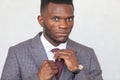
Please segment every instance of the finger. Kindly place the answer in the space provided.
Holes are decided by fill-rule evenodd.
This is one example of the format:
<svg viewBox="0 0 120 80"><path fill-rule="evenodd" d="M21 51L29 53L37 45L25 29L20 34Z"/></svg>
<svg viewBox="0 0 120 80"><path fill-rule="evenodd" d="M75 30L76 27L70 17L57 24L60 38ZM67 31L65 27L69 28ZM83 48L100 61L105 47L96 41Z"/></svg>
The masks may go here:
<svg viewBox="0 0 120 80"><path fill-rule="evenodd" d="M72 56L73 54L69 51L65 51L63 52L57 52L54 56L55 59L59 59L62 60L59 58L63 58L59 56Z"/></svg>
<svg viewBox="0 0 120 80"><path fill-rule="evenodd" d="M54 61L50 61L49 64L49 66L53 68L57 68L57 67Z"/></svg>
<svg viewBox="0 0 120 80"><path fill-rule="evenodd" d="M58 69L54 69L56 70L53 70L53 74L57 74L58 73Z"/></svg>
<svg viewBox="0 0 120 80"><path fill-rule="evenodd" d="M69 50L67 49L63 49L58 51L59 52L65 52L70 53L74 53L74 50L70 49Z"/></svg>
<svg viewBox="0 0 120 80"><path fill-rule="evenodd" d="M45 60L44 59L43 64L49 64L50 63L51 64L55 62L51 60Z"/></svg>
<svg viewBox="0 0 120 80"><path fill-rule="evenodd" d="M50 68L55 69L57 69L57 67L54 61L48 61L48 64L47 64Z"/></svg>
<svg viewBox="0 0 120 80"><path fill-rule="evenodd" d="M58 71L58 69L56 65L55 66L55 62L54 64L50 64L47 66L47 70L48 70L50 74L56 74Z"/></svg>
<svg viewBox="0 0 120 80"><path fill-rule="evenodd" d="M58 59L69 60L70 59L70 55L66 54L62 55L59 55L57 59L60 60Z"/></svg>
<svg viewBox="0 0 120 80"><path fill-rule="evenodd" d="M72 50L61 50L55 53L57 54L54 55L65 54L73 54L75 52Z"/></svg>
<svg viewBox="0 0 120 80"><path fill-rule="evenodd" d="M48 70L51 75L53 75L57 73L58 73L58 69L51 69L49 70Z"/></svg>

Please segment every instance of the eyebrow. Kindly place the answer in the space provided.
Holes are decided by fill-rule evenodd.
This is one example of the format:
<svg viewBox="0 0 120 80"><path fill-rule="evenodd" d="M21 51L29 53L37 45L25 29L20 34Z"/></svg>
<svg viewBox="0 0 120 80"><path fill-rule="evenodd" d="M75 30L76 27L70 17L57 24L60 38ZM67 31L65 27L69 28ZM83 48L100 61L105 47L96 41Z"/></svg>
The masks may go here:
<svg viewBox="0 0 120 80"><path fill-rule="evenodd" d="M66 17L69 18L74 18L74 16L68 16L70 17Z"/></svg>
<svg viewBox="0 0 120 80"><path fill-rule="evenodd" d="M60 18L60 16L53 16L53 18ZM74 16L67 16L69 17L65 17L68 18L74 18Z"/></svg>

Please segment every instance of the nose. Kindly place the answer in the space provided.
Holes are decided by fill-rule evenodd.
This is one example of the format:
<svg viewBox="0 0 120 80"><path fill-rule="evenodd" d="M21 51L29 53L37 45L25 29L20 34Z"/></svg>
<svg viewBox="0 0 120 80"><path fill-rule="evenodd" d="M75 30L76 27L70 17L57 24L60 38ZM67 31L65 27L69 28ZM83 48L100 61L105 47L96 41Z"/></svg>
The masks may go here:
<svg viewBox="0 0 120 80"><path fill-rule="evenodd" d="M68 26L68 24L66 20L61 20L60 23L59 27L62 28L67 28Z"/></svg>

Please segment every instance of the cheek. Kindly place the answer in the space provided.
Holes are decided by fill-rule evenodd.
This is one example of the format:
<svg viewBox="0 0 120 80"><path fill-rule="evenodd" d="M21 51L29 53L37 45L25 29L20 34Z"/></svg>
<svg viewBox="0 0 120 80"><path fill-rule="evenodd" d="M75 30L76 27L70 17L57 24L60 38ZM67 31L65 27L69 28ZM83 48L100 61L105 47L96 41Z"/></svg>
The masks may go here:
<svg viewBox="0 0 120 80"><path fill-rule="evenodd" d="M71 23L70 27L71 31L72 29L74 25L75 24Z"/></svg>
<svg viewBox="0 0 120 80"><path fill-rule="evenodd" d="M71 29L73 27L74 23L74 21L67 24L70 26Z"/></svg>
<svg viewBox="0 0 120 80"><path fill-rule="evenodd" d="M73 27L73 23L70 23L68 26L68 30L70 30L71 31Z"/></svg>
<svg viewBox="0 0 120 80"><path fill-rule="evenodd" d="M56 29L55 28L53 25L49 24L44 24L44 31L47 35L52 36L56 35L55 34Z"/></svg>
<svg viewBox="0 0 120 80"><path fill-rule="evenodd" d="M49 33L50 32L54 34L58 29L58 24L52 22L48 24Z"/></svg>

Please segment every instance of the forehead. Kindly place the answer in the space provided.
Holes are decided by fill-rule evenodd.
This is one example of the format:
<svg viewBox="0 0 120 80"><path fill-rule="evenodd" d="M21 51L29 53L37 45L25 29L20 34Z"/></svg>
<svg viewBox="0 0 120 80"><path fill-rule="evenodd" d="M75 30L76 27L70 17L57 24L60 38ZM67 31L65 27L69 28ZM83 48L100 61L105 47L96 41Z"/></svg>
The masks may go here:
<svg viewBox="0 0 120 80"><path fill-rule="evenodd" d="M62 16L60 15L67 16L73 16L74 12L73 6L71 5L65 4L61 4L49 3L47 7L44 9L43 14L49 15Z"/></svg>

